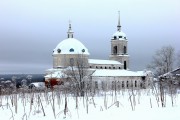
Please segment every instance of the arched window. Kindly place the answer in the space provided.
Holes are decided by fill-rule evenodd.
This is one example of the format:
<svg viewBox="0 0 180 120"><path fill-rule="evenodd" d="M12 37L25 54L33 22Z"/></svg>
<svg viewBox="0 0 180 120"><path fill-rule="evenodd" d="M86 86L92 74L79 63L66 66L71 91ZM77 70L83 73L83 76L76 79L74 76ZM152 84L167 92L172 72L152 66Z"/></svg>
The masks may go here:
<svg viewBox="0 0 180 120"><path fill-rule="evenodd" d="M114 46L113 49L113 54L115 54L116 56L117 52L117 46Z"/></svg>
<svg viewBox="0 0 180 120"><path fill-rule="evenodd" d="M70 65L73 66L74 64L74 59L72 58L70 58Z"/></svg>
<svg viewBox="0 0 180 120"><path fill-rule="evenodd" d="M73 52L74 52L74 49L72 48L68 51Z"/></svg>
<svg viewBox="0 0 180 120"><path fill-rule="evenodd" d="M135 87L137 87L137 81L135 81Z"/></svg>
<svg viewBox="0 0 180 120"><path fill-rule="evenodd" d="M129 85L129 84L128 80L126 83L127 89Z"/></svg>
<svg viewBox="0 0 180 120"><path fill-rule="evenodd" d="M115 81L112 81L112 85L111 83L112 87L111 89L114 90L115 88Z"/></svg>
<svg viewBox="0 0 180 120"><path fill-rule="evenodd" d="M96 68L98 69L97 65Z"/></svg>
<svg viewBox="0 0 180 120"><path fill-rule="evenodd" d="M140 85L141 89L143 86L143 84L141 82Z"/></svg>
<svg viewBox="0 0 180 120"><path fill-rule="evenodd" d="M124 62L124 68L126 71L127 68L127 64L125 60Z"/></svg>
<svg viewBox="0 0 180 120"><path fill-rule="evenodd" d="M114 39L117 39L116 35L115 37L114 35Z"/></svg>
<svg viewBox="0 0 180 120"><path fill-rule="evenodd" d="M127 52L127 48L128 47L124 46L124 54L128 53Z"/></svg>
<svg viewBox="0 0 180 120"><path fill-rule="evenodd" d="M115 67L112 68L115 69Z"/></svg>
<svg viewBox="0 0 180 120"><path fill-rule="evenodd" d="M108 68L111 69L111 67Z"/></svg>
<svg viewBox="0 0 180 120"><path fill-rule="evenodd" d="M120 89L120 81L118 81L117 84L118 89Z"/></svg>
<svg viewBox="0 0 180 120"><path fill-rule="evenodd" d="M91 65L90 68L92 68Z"/></svg>
<svg viewBox="0 0 180 120"><path fill-rule="evenodd" d="M120 66L119 69L121 69Z"/></svg>
<svg viewBox="0 0 180 120"><path fill-rule="evenodd" d="M122 36L119 36L119 38L122 38Z"/></svg>
<svg viewBox="0 0 180 120"><path fill-rule="evenodd" d="M98 83L99 82L95 81L95 89L98 89Z"/></svg>
<svg viewBox="0 0 180 120"><path fill-rule="evenodd" d="M124 81L122 81L122 88L124 88Z"/></svg>
<svg viewBox="0 0 180 120"><path fill-rule="evenodd" d="M101 66L100 68L102 69L104 67Z"/></svg>
<svg viewBox="0 0 180 120"><path fill-rule="evenodd" d="M107 67L104 68L107 69Z"/></svg>

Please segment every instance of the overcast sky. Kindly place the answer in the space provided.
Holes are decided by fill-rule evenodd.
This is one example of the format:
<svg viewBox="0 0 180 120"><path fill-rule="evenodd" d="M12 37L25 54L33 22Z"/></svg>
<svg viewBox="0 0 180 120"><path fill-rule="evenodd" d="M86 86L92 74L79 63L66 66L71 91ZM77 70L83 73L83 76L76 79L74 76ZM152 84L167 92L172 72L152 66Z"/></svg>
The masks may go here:
<svg viewBox="0 0 180 120"><path fill-rule="evenodd" d="M110 49L110 40L112 35L116 30L118 15L118 11L120 11L122 31L126 33L128 40L128 52L130 55L130 70L143 70L150 61L155 51L165 45L171 45L175 47L176 51L180 51L180 0L0 0L0 73L44 73L45 69L52 68L52 52L58 43L67 38L68 22L70 19L72 22L72 28L74 32L74 37L82 42L89 50L90 54L90 58L105 59L109 59Z"/></svg>

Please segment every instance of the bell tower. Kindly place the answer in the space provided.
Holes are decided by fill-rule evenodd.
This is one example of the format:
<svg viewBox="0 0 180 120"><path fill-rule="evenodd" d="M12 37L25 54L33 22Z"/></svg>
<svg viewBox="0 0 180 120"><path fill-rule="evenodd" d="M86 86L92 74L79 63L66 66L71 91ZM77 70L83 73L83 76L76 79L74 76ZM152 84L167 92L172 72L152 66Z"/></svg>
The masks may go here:
<svg viewBox="0 0 180 120"><path fill-rule="evenodd" d="M121 69L129 69L129 58L127 46L128 45L128 41L125 33L124 32L123 33L121 29L120 18L120 12L118 12L118 20L117 31L112 35L111 42L111 53L109 57L110 60L114 60L118 61L123 64L123 68Z"/></svg>

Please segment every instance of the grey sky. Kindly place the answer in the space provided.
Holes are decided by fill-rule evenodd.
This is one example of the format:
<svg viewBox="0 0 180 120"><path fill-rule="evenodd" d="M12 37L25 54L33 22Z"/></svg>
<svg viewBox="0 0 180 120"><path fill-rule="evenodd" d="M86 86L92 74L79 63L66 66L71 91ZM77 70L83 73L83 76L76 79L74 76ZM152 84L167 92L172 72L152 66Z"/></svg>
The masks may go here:
<svg viewBox="0 0 180 120"><path fill-rule="evenodd" d="M0 0L0 73L44 73L45 69L52 68L52 51L60 41L67 38L68 22L70 19L72 22L72 28L75 33L75 38L81 41L89 50L90 54L90 58L108 59L110 52L110 39L112 35L116 30L118 16L117 11L121 11L121 22L122 30L126 33L128 40L128 51L130 55L130 69L135 70L143 70L150 61L156 49L169 44L175 47L176 51L180 50L179 46L180 36L179 32L180 30L180 0L95 0L22 0Z"/></svg>

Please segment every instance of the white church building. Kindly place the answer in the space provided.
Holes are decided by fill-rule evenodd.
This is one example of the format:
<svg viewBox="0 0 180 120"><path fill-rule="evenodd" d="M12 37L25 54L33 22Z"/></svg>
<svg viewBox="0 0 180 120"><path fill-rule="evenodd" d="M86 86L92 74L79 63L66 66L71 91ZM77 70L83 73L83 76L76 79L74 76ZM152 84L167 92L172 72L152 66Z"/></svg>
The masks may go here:
<svg viewBox="0 0 180 120"><path fill-rule="evenodd" d="M109 56L109 60L95 59L89 59L90 54L87 48L78 40L74 38L74 33L72 30L71 23L69 23L69 28L67 34L67 39L63 40L57 45L53 51L53 68L46 70L46 74L45 79L46 82L50 82L51 78L59 80L63 78L66 78L70 76L67 73L67 71L72 70L77 71L80 69L85 70L86 68L86 75L85 77L95 82L95 84L99 84L103 82L105 82L109 84L110 85L116 82L116 86L117 85L122 88L126 88L130 86L133 87L148 86L151 76L149 72L145 71L130 71L129 68L129 63L128 44L128 40L125 33L121 31L120 16L119 14L118 21L117 30L112 36L110 42L111 40L111 53Z"/></svg>

